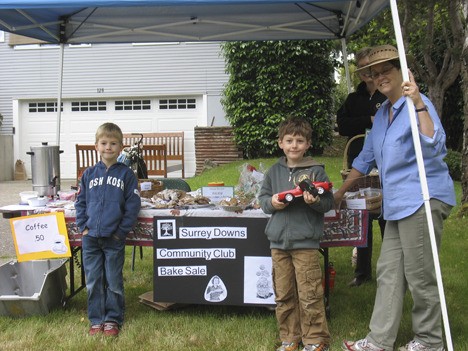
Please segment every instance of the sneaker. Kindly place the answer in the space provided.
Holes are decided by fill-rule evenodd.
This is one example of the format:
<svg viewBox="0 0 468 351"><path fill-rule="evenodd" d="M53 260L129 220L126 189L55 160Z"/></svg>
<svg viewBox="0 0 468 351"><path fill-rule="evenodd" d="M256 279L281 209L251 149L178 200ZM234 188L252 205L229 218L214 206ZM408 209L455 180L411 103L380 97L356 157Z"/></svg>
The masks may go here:
<svg viewBox="0 0 468 351"><path fill-rule="evenodd" d="M364 283L371 281L371 277L356 277L348 283L348 286L351 287L357 287L363 284Z"/></svg>
<svg viewBox="0 0 468 351"><path fill-rule="evenodd" d="M428 347L423 345L417 341L416 340L412 340L406 345L399 348L399 351L443 351L445 350L443 346L437 347L439 348Z"/></svg>
<svg viewBox="0 0 468 351"><path fill-rule="evenodd" d="M118 336L120 329L119 331L119 326L117 323L113 322L107 322L104 324L103 331L104 335L109 336Z"/></svg>
<svg viewBox="0 0 468 351"><path fill-rule="evenodd" d="M347 351L385 351L385 350L376 346L371 343L366 339L360 339L362 340L354 341L343 341L342 348L342 350Z"/></svg>
<svg viewBox="0 0 468 351"><path fill-rule="evenodd" d="M291 343L283 341L280 347L277 348L276 351L297 351L298 349L298 343L294 342L291 342Z"/></svg>
<svg viewBox="0 0 468 351"><path fill-rule="evenodd" d="M97 325L92 325L89 330L89 335L92 336L98 334L102 332L104 327L102 324L95 324Z"/></svg>
<svg viewBox="0 0 468 351"><path fill-rule="evenodd" d="M304 347L302 351L329 351L329 345L324 343L319 343L321 344L309 344Z"/></svg>

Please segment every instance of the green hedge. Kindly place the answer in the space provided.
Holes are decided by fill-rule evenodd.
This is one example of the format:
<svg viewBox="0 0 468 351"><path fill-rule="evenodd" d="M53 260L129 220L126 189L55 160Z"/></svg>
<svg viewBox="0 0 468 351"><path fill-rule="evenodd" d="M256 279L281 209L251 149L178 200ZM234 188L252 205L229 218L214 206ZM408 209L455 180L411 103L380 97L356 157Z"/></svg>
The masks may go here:
<svg viewBox="0 0 468 351"><path fill-rule="evenodd" d="M277 144L277 128L279 123L291 114L308 119L313 127L312 151L319 154L331 143L332 131L332 123L335 113L333 109L334 71L334 60L331 54L332 44L328 41L301 41L228 42L223 44L223 51L226 61L226 71L231 76L223 92L222 102L228 120L233 128L237 144L242 145L245 158L273 157L280 154Z"/></svg>

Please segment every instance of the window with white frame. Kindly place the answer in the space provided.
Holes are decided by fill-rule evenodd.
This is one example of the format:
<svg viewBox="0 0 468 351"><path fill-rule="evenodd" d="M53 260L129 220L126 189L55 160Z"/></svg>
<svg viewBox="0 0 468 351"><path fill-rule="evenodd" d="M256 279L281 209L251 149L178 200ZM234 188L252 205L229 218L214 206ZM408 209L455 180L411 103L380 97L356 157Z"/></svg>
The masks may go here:
<svg viewBox="0 0 468 351"><path fill-rule="evenodd" d="M29 103L28 108L30 109L28 109L30 113L40 113L53 112L57 112L57 103L56 101L54 102L33 102ZM63 113L63 103L61 103L61 110Z"/></svg>
<svg viewBox="0 0 468 351"><path fill-rule="evenodd" d="M87 112L102 111L106 111L107 109L107 105L106 101L75 101L71 102L71 111L74 112Z"/></svg>
<svg viewBox="0 0 468 351"><path fill-rule="evenodd" d="M133 110L150 110L151 108L151 101L149 100L119 100L115 101L115 110L117 111L121 111L126 110L124 111Z"/></svg>
<svg viewBox="0 0 468 351"><path fill-rule="evenodd" d="M196 99L192 98L176 98L174 99L160 99L159 102L159 109L163 110L170 109L196 109Z"/></svg>

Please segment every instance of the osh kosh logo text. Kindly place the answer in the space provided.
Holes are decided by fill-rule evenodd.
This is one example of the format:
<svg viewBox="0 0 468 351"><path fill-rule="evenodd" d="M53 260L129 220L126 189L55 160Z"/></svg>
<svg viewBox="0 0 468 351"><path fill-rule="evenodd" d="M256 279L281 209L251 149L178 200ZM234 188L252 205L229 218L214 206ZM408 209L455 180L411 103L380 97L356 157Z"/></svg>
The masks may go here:
<svg viewBox="0 0 468 351"><path fill-rule="evenodd" d="M111 177L107 177L106 184L120 188L122 190L124 190L124 184L123 180L120 179L115 177L109 176ZM104 181L104 177L98 177L100 178L95 178L89 181L89 188L90 189L96 186L102 186Z"/></svg>

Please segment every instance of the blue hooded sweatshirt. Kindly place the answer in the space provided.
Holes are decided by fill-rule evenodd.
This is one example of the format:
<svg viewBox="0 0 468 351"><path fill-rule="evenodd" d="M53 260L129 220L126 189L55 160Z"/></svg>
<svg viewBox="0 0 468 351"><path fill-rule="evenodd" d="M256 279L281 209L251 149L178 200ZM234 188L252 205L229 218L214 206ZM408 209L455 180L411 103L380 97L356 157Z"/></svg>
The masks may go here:
<svg viewBox="0 0 468 351"><path fill-rule="evenodd" d="M81 232L88 228L88 235L95 237L110 237L114 234L121 237L125 237L132 229L136 221L141 205L141 201L138 189L138 182L136 177L131 169L122 163L117 162L107 169L105 164L100 160L96 165L85 170L81 179L80 186L80 191L75 205L76 213L76 224Z"/></svg>

